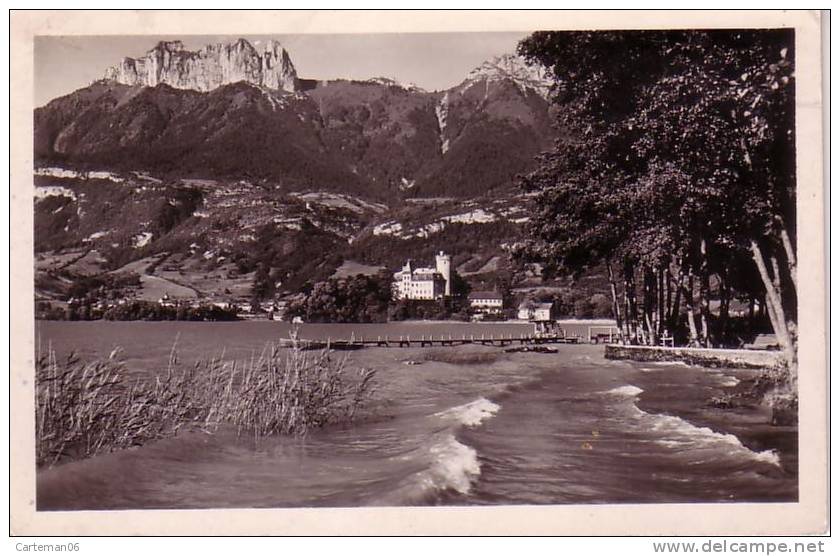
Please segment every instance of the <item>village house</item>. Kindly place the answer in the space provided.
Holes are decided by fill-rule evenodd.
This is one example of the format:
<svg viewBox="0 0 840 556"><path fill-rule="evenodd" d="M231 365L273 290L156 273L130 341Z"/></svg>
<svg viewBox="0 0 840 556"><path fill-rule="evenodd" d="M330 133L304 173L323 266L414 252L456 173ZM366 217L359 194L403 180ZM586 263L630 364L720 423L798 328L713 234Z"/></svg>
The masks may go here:
<svg viewBox="0 0 840 556"><path fill-rule="evenodd" d="M501 313L503 306L503 298L500 293L488 291L476 291L470 293L468 297L470 308L475 312L487 314L497 314Z"/></svg>
<svg viewBox="0 0 840 556"><path fill-rule="evenodd" d="M555 317L554 312L554 303L550 302L542 302L540 303L529 300L521 303L518 308L517 317L520 320L526 320L534 322L546 322L553 321Z"/></svg>
<svg viewBox="0 0 840 556"><path fill-rule="evenodd" d="M441 251L436 257L435 267L415 267L410 259L400 271L395 273L393 284L395 298L400 300L404 299L415 300L433 300L451 296L451 273L450 269L451 261L450 256Z"/></svg>
<svg viewBox="0 0 840 556"><path fill-rule="evenodd" d="M553 302L535 302L532 300L527 300L519 305L517 315L519 320L527 320L534 323L534 332L536 336L565 336L565 331L559 327L556 321L555 307Z"/></svg>

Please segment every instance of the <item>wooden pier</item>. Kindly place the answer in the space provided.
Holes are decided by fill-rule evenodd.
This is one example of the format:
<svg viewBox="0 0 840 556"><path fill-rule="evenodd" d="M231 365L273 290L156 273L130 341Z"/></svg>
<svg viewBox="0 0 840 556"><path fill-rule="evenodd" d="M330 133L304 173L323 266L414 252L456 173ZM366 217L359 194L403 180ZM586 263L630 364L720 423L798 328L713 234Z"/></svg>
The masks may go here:
<svg viewBox="0 0 840 556"><path fill-rule="evenodd" d="M282 344L290 347L296 343L303 349L312 350L317 349L354 350L369 347L403 348L420 347L450 347L466 345L478 345L504 347L514 345L524 346L550 344L576 344L581 342L581 337L560 335L554 336L521 335L517 337L512 335L483 335L463 335L459 337L451 335L427 335L413 336L409 335L364 337L346 339L308 340L304 339L292 340L281 340Z"/></svg>

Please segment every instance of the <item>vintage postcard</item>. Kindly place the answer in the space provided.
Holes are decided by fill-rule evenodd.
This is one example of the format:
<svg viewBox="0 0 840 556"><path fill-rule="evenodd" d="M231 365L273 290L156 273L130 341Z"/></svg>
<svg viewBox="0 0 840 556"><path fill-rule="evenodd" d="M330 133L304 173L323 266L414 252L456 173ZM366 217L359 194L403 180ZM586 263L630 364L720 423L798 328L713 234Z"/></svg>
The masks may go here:
<svg viewBox="0 0 840 556"><path fill-rule="evenodd" d="M11 531L20 535L326 534L783 535L818 533L827 528L826 315L821 21L820 12L296 12L12 12L12 204Z"/></svg>

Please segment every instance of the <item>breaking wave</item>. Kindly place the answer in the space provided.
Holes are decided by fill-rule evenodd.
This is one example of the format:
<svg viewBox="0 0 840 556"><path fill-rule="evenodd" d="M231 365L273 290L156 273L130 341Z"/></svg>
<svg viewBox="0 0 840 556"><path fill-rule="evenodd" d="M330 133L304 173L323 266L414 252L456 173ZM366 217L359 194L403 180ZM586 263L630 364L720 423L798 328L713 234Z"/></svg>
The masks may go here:
<svg viewBox="0 0 840 556"><path fill-rule="evenodd" d="M460 442L452 435L447 435L444 439L433 445L430 450L433 460L431 467L425 472L426 478L434 488L439 490L452 489L462 494L467 494L471 489L472 481L480 475L481 469L476 450Z"/></svg>
<svg viewBox="0 0 840 556"><path fill-rule="evenodd" d="M468 403L450 408L434 414L433 418L443 420L447 425L444 429L434 434L429 441L421 447L420 460L426 462L422 469L412 474L393 494L401 503L410 502L425 502L438 500L447 493L468 494L472 488L474 481L481 475L481 465L476 449L460 441L456 436L458 429L465 427L476 427L496 414L502 406L482 397Z"/></svg>
<svg viewBox="0 0 840 556"><path fill-rule="evenodd" d="M447 419L452 419L465 426L470 427L474 427L479 425L485 420L496 414L500 408L499 405L482 397L474 401L439 412L436 416Z"/></svg>
<svg viewBox="0 0 840 556"><path fill-rule="evenodd" d="M626 397L630 401L628 407L632 417L638 420L642 429L657 432L663 437L654 441L658 444L673 449L691 450L712 449L721 449L729 455L736 457L746 457L755 461L780 467L779 454L774 450L767 450L759 452L754 451L742 444L738 437L732 434L716 432L710 428L697 426L677 416L662 414L649 413L639 409L635 402L637 397L644 390L632 385L627 385L604 392L602 394Z"/></svg>

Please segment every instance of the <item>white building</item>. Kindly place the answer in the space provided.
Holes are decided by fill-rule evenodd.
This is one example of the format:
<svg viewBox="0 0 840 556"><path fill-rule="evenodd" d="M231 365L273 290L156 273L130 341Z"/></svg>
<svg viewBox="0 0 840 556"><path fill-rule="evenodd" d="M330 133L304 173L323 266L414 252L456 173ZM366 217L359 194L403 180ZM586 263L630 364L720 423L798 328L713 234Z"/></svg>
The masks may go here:
<svg viewBox="0 0 840 556"><path fill-rule="evenodd" d="M410 259L400 271L394 274L394 294L397 299L432 300L451 296L451 290L451 261L450 256L441 251L436 257L436 268L424 267L415 267Z"/></svg>
<svg viewBox="0 0 840 556"><path fill-rule="evenodd" d="M487 291L477 291L470 293L468 297L471 308L477 312L492 314L496 314L501 312L503 307L503 298L500 293Z"/></svg>
<svg viewBox="0 0 840 556"><path fill-rule="evenodd" d="M527 320L537 322L545 322L554 320L554 304L550 302L544 303L536 303L532 301L526 301L519 305L517 317L520 320Z"/></svg>

